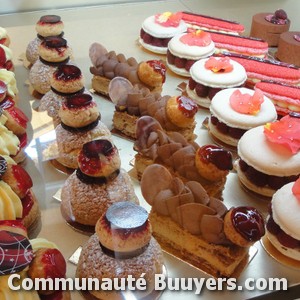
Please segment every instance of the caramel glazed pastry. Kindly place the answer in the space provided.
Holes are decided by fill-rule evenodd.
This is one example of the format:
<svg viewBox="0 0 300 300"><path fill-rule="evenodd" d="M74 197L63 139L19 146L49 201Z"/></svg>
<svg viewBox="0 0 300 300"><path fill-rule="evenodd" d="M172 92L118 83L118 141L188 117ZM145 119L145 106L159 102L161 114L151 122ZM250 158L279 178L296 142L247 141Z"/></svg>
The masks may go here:
<svg viewBox="0 0 300 300"><path fill-rule="evenodd" d="M65 101L67 97L79 94L90 94L88 90L84 86L84 79L81 70L75 65L64 64L57 67L52 76L50 80L51 89L41 98L40 103L38 110L41 111L47 111L47 114L52 118L55 127L61 122L60 118L58 114L60 108Z"/></svg>
<svg viewBox="0 0 300 300"><path fill-rule="evenodd" d="M121 163L117 148L109 140L99 139L84 144L81 151L78 156L78 163L79 167L66 181L62 189L61 196L61 207L62 215L66 218L81 224L95 226L98 219L106 210L107 208L115 202L126 201L130 201L138 204L139 203L134 191L130 178L126 171L120 168Z"/></svg>
<svg viewBox="0 0 300 300"><path fill-rule="evenodd" d="M62 103L58 113L61 122L55 129L58 153L57 161L68 168L75 169L78 167L77 158L79 152L84 144L92 140L104 137L110 139L112 134L104 123L100 121L101 116L96 103L90 94L77 94L72 96L67 97L65 102Z"/></svg>
<svg viewBox="0 0 300 300"><path fill-rule="evenodd" d="M137 122L137 139L134 145L134 149L138 152L135 156L135 167L139 179L147 166L156 163L165 166L173 174L180 177L184 182L189 181L196 181L201 183L210 196L220 197L226 181L226 176L233 167L232 162L232 156L230 152L216 145L205 145L200 147L196 142L188 142L180 133L174 132L167 134L156 120L148 116L143 116Z"/></svg>
<svg viewBox="0 0 300 300"><path fill-rule="evenodd" d="M218 199L208 195L199 182L189 181L184 184L180 178L174 177L164 166L153 164L145 169L141 182L142 195L151 207L149 218L153 231L153 235L163 248L195 266L209 272L212 276L229 277L238 276L247 261L249 247L261 238L265 234L264 219L254 207L243 206L227 209L223 202Z"/></svg>
<svg viewBox="0 0 300 300"><path fill-rule="evenodd" d="M165 83L166 66L158 60L151 60L144 62L138 63L135 58L131 57L127 59L123 54L117 54L113 51L108 52L105 47L98 43L94 43L90 46L89 55L93 66L90 67L90 71L93 75L92 82L92 86L95 91L106 96L108 95L108 87L110 82L113 78L118 76L127 78L132 84L140 84L147 87L152 91L161 92L164 81Z"/></svg>
<svg viewBox="0 0 300 300"><path fill-rule="evenodd" d="M51 36L44 39L40 45L38 50L39 52L39 56L38 60L34 63L29 72L29 81L32 86L34 90L43 95L47 93L51 89L51 85L50 81L53 73L59 65L68 64L70 60L70 49L68 45L66 40L60 37Z"/></svg>
<svg viewBox="0 0 300 300"><path fill-rule="evenodd" d="M54 15L45 15L40 17L40 18L36 24L35 28L37 33L37 36L33 40L28 43L26 50L26 57L28 61L32 64L33 64L37 61L39 57L39 53L38 49L43 40L47 37L52 36L57 36L62 37L63 35L64 24L63 23L60 16Z"/></svg>
<svg viewBox="0 0 300 300"><path fill-rule="evenodd" d="M115 111L113 117L113 127L129 137L136 138L136 125L137 119L141 116L148 115L153 117L159 122L166 132L176 131L180 133L188 140L194 140L195 137L194 130L196 123L195 118L198 108L194 101L184 96L163 96L159 93L151 93L149 89L138 85L139 84L132 85L130 81L121 77L116 77L109 83L109 95L115 106Z"/></svg>
<svg viewBox="0 0 300 300"><path fill-rule="evenodd" d="M155 274L163 274L163 257L161 249L158 243L151 235L151 227L148 218L148 214L146 210L140 206L129 202L118 202L109 207L107 211L101 216L96 225L96 232L83 247L79 260L76 272L76 277L81 278L96 278L100 281L105 278L114 279L118 279L118 285L120 285L122 279L127 279L129 274L136 280L143 274L146 281L146 290L142 291L140 290L128 291L133 299L146 299L147 294L151 300L151 294L154 289L155 279ZM96 290L96 289L89 292L98 299L120 300L125 298L127 290L125 292L114 290L110 291L106 291L102 289Z"/></svg>

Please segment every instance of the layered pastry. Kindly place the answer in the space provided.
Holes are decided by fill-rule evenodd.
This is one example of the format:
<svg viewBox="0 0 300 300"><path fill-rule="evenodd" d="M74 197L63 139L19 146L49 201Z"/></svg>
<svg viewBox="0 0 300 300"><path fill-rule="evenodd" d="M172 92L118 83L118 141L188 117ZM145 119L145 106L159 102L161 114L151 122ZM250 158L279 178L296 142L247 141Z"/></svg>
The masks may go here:
<svg viewBox="0 0 300 300"><path fill-rule="evenodd" d="M54 291L50 289L48 284L46 284L46 289L43 289L26 291L22 289L13 291L8 285L8 279L13 274L18 277L13 281L16 286L21 285L23 280L27 279L51 279L53 280L66 277L66 262L62 254L54 243L42 238L29 240L27 236L27 231L19 221L0 221L0 247L2 255L0 266L0 299L33 300L47 299L50 300L71 300L69 291Z"/></svg>
<svg viewBox="0 0 300 300"><path fill-rule="evenodd" d="M11 159L4 156L0 156L0 201L1 205L0 220L20 220L27 229L33 226L40 216L40 212L38 202L32 190L33 183L30 176L22 166L18 165Z"/></svg>
<svg viewBox="0 0 300 300"><path fill-rule="evenodd" d="M137 122L137 139L133 148L138 152L135 156L135 168L140 179L142 174L147 166L156 163L167 167L170 172L179 177L184 181L196 181L201 183L210 196L214 196L219 197L222 193L227 175L232 168L232 156L230 152L216 145L205 145L201 146L194 142L188 142L180 133L174 132L167 134L156 120L149 116L143 116Z"/></svg>
<svg viewBox="0 0 300 300"><path fill-rule="evenodd" d="M9 71L13 71L14 70L14 66L12 61L13 57L11 49L6 46L5 45L0 43L0 68L3 68Z"/></svg>
<svg viewBox="0 0 300 300"><path fill-rule="evenodd" d="M236 168L238 176L241 182L247 189L264 196L271 197L279 189L286 184L298 180L300 173L300 138L299 134L300 126L300 118L292 117L288 115L282 118L278 121L254 128L247 131L240 139L238 145L238 152L239 158L236 163Z"/></svg>
<svg viewBox="0 0 300 300"><path fill-rule="evenodd" d="M211 134L219 141L225 144L236 147L239 140L246 131L257 126L263 125L266 123L275 121L277 118L277 114L274 105L270 99L263 95L262 91L255 91L245 88L229 88L221 91L216 94L211 101L210 110L211 115L209 119L208 127Z"/></svg>
<svg viewBox="0 0 300 300"><path fill-rule="evenodd" d="M98 43L94 43L90 46L89 55L93 66L89 68L93 76L92 81L92 86L95 91L101 94L108 95L108 87L110 82L113 78L118 76L126 78L133 84L140 84L148 88L152 91L156 91L161 92L163 84L164 84L166 75L166 68L164 64L157 60L149 60L138 63L135 58L131 57L127 59L123 54L116 54L115 51L108 51L105 47Z"/></svg>
<svg viewBox="0 0 300 300"><path fill-rule="evenodd" d="M243 33L245 29L243 25L235 21L227 20L215 17L184 11L183 13L182 11L182 19L188 24L189 28L196 30L200 29L205 30L207 30L217 32L223 32L237 35Z"/></svg>
<svg viewBox="0 0 300 300"><path fill-rule="evenodd" d="M138 200L134 192L130 177L125 170L121 169L121 164L119 154L116 147L111 141L104 139L98 139L84 144L78 156L78 168L66 181L62 189L61 196L61 210L66 219L85 225L95 226L98 219L106 210L111 205L116 202L125 201L133 202L138 204Z"/></svg>
<svg viewBox="0 0 300 300"><path fill-rule="evenodd" d="M190 75L190 69L193 64L200 59L208 57L213 54L215 50L215 46L213 42L209 33L201 30L198 30L187 33L179 34L173 37L168 44L167 59L167 64L170 70L177 74L182 76L189 77Z"/></svg>
<svg viewBox="0 0 300 300"><path fill-rule="evenodd" d="M279 116L282 116L291 113L300 113L300 87L276 82L272 81L261 81L256 84L254 88L263 92L264 95L271 99L274 105Z"/></svg>
<svg viewBox="0 0 300 300"><path fill-rule="evenodd" d="M300 55L299 57L300 49L300 32L293 31L289 31L281 34L279 38L278 46L277 51L275 54L276 58L281 61L287 63L296 65L300 68Z"/></svg>
<svg viewBox="0 0 300 300"><path fill-rule="evenodd" d="M211 57L206 59L202 59L198 61L191 67L190 72L191 77L186 87L186 92L188 96L192 99L199 105L203 107L209 108L211 103L212 99L216 93L223 89L242 86L247 78L246 72L243 66L235 61L231 60L227 57Z"/></svg>
<svg viewBox="0 0 300 300"><path fill-rule="evenodd" d="M245 68L247 75L246 85L253 88L256 83L265 80L270 80L287 84L292 85L300 85L300 69L294 65L289 65L276 61L267 59L263 59L242 55L238 55L230 53L224 53L221 55L227 56L231 59L241 64Z"/></svg>
<svg viewBox="0 0 300 300"><path fill-rule="evenodd" d="M39 107L39 111L47 111L47 114L52 118L55 127L61 122L60 118L58 114L60 108L65 101L67 97L79 94L85 93L89 93L87 89L84 86L84 79L81 70L75 65L64 64L59 66L58 66L56 70L54 71L50 80L51 89L41 98Z"/></svg>
<svg viewBox="0 0 300 300"><path fill-rule="evenodd" d="M75 169L78 167L77 161L77 157L83 145L84 144L92 140L103 137L110 138L111 134L106 125L100 121L101 116L96 103L91 95L83 93L67 97L60 107L58 114L61 122L55 129L58 151L57 161L68 168Z"/></svg>
<svg viewBox="0 0 300 300"><path fill-rule="evenodd" d="M228 210L222 201L208 195L200 183L193 181L184 182L179 178L174 176L163 166L156 164L146 167L141 180L141 188L142 194L147 202L151 207L149 218L153 231L153 235L164 249L197 267L209 272L212 276L223 277L230 277L237 276L247 261L249 247L261 238L265 232L263 216L253 207L236 207ZM159 177L159 181L153 180Z"/></svg>
<svg viewBox="0 0 300 300"><path fill-rule="evenodd" d="M70 50L66 40L60 37L54 37L53 36L45 38L39 47L39 56L38 60L34 63L29 72L29 80L34 90L41 94L45 94L51 89L51 85L50 81L53 73L59 65L68 64L70 59Z"/></svg>
<svg viewBox="0 0 300 300"><path fill-rule="evenodd" d="M260 38L264 40L268 43L269 47L277 47L279 39L281 33L288 31L290 26L290 20L289 20L286 12L282 9L278 9L273 13L258 13L253 16L252 19L250 34L251 37Z"/></svg>
<svg viewBox="0 0 300 300"><path fill-rule="evenodd" d="M148 218L148 214L146 210L140 206L129 202L121 202L112 204L102 216L101 215L96 225L96 233L92 235L82 249L75 276L82 279L87 278L94 278L99 280L108 279L120 283L122 279L127 279L130 273L134 282L143 274L143 277L146 281L146 288L144 291L136 289L129 292L136 299L144 298L149 295L154 291L155 283L155 275L163 274L163 255L160 247L156 240L151 236L151 227ZM128 290L122 292L114 285L112 291L98 290L91 290L90 292L96 299L108 299L117 300L124 299L124 295Z"/></svg>
<svg viewBox="0 0 300 300"><path fill-rule="evenodd" d="M138 117L146 115L151 116L157 120L166 132L170 132L175 131L180 133L188 140L192 140L195 138L194 129L196 124L195 119L195 115L198 109L196 104L190 99L184 96L163 96L159 93L152 93L146 88L131 84L130 81L120 77L116 77L111 82L109 86L109 95L115 105L115 111L113 117L113 127L129 137L136 138L136 124Z"/></svg>
<svg viewBox="0 0 300 300"><path fill-rule="evenodd" d="M154 15L147 18L143 21L142 26L140 33L139 43L146 49L155 53L163 54L167 54L168 43L174 35L180 34L186 31L187 27L186 23L182 19L182 14L179 12L175 13L167 12L162 13Z"/></svg>
<svg viewBox="0 0 300 300"><path fill-rule="evenodd" d="M266 226L267 232L267 237L273 246L281 253L286 256L295 260L300 261L300 228L298 218L300 211L300 178L295 182L291 182L283 186L283 187L276 191L272 198L270 210L270 214L268 218Z"/></svg>
<svg viewBox="0 0 300 300"><path fill-rule="evenodd" d="M0 44L2 44L6 46L7 47L11 46L10 45L10 38L8 34L6 29L2 27L0 27Z"/></svg>
<svg viewBox="0 0 300 300"><path fill-rule="evenodd" d="M60 16L54 15L43 15L37 22L35 27L37 34L37 35L33 40L28 43L26 50L26 57L28 61L32 64L33 64L38 60L39 56L39 50L38 50L40 45L45 38L51 36L58 36L62 37L63 35L64 24L63 23Z"/></svg>

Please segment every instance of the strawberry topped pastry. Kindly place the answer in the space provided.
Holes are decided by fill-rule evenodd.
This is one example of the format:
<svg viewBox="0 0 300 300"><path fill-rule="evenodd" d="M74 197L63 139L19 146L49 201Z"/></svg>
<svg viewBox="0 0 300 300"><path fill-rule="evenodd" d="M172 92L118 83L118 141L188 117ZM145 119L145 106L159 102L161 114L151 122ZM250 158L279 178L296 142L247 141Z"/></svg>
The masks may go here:
<svg viewBox="0 0 300 300"><path fill-rule="evenodd" d="M94 139L103 137L110 138L111 134L106 125L100 121L101 115L96 103L91 94L82 93L67 97L65 101L62 104L58 112L61 122L55 129L58 151L57 161L68 168L75 169L78 167L77 161L77 157L83 145L84 144Z"/></svg>
<svg viewBox="0 0 300 300"><path fill-rule="evenodd" d="M264 96L262 92L258 91L254 92L255 91L245 88L229 88L218 92L213 98L211 102L210 109L211 114L208 125L210 133L219 141L231 146L236 147L239 139L248 130L254 127L262 125L269 122L274 122L277 118L277 114L274 105L271 100Z"/></svg>
<svg viewBox="0 0 300 300"><path fill-rule="evenodd" d="M146 49L155 53L165 54L167 53L168 43L176 34L180 34L187 31L187 27L186 23L182 19L182 14L179 12L175 13L167 12L162 13L154 15L147 18L143 21L142 26L140 33L139 43Z"/></svg>
<svg viewBox="0 0 300 300"><path fill-rule="evenodd" d="M149 60L138 63L135 58L131 57L127 59L123 54L116 54L115 51L108 51L105 47L98 43L94 43L90 46L89 55L93 66L89 68L93 76L92 81L92 87L96 92L108 96L108 87L111 80L116 77L123 77L129 80L133 84L140 84L155 92L161 92L163 84L165 83L166 75L166 66L161 62L157 60Z"/></svg>
<svg viewBox="0 0 300 300"><path fill-rule="evenodd" d="M125 170L121 169L121 163L119 154L115 145L110 141L106 139L95 139L95 140L85 143L78 155L78 168L66 181L62 189L61 198L61 210L64 217L71 222L90 226L94 227L99 218L112 203L123 201L129 201L138 203L130 177Z"/></svg>
<svg viewBox="0 0 300 300"><path fill-rule="evenodd" d="M137 123L137 139L133 148L138 152L135 156L135 168L139 177L140 178L147 166L156 163L165 166L173 174L180 177L184 181L196 181L201 183L210 196L220 196L224 187L227 175L232 168L232 156L230 152L218 146L209 144L201 146L193 142L189 142L180 134L176 132L166 133L155 119L149 116L142 116Z"/></svg>
<svg viewBox="0 0 300 300"><path fill-rule="evenodd" d="M270 214L268 218L266 226L267 232L267 237L273 246L281 253L285 256L297 261L300 262L300 228L298 220L300 209L300 179L297 179L297 181L288 183L275 192L272 198L270 210Z"/></svg>
<svg viewBox="0 0 300 300"><path fill-rule="evenodd" d="M2 27L0 27L0 44L5 45L3 46L9 47L10 43L10 38L8 34L6 29Z"/></svg>
<svg viewBox="0 0 300 300"><path fill-rule="evenodd" d="M155 118L167 132L175 131L180 133L189 140L195 139L194 130L196 124L195 120L195 116L198 110L197 106L190 98L183 96L163 96L159 93L151 93L147 88L136 85L132 85L127 79L120 77L116 77L111 82L109 86L109 95L115 106L115 111L113 117L113 124L115 129L119 130L126 135L136 139L136 122L140 116L148 115Z"/></svg>
<svg viewBox="0 0 300 300"><path fill-rule="evenodd" d="M183 12L182 13L182 19L187 23L189 28L194 30L198 30L199 29L212 31L217 32L225 32L225 33L238 35L243 33L245 29L243 25L235 21L232 21L200 14L185 11Z"/></svg>
<svg viewBox="0 0 300 300"><path fill-rule="evenodd" d="M275 192L286 184L297 180L300 175L300 137L299 133L300 127L300 118L290 116L286 115L278 121L268 123L263 126L259 126L249 130L240 138L238 145L238 154L240 158L236 162L236 167L239 179L246 188L258 194L269 197L272 197Z"/></svg>
<svg viewBox="0 0 300 300"><path fill-rule="evenodd" d="M216 93L223 89L242 86L246 80L247 76L244 67L240 64L226 57L211 57L206 59L202 59L198 61L191 67L190 72L191 76L188 83L186 87L186 92L188 96L192 99L200 106L208 108L210 107L211 101Z"/></svg>
<svg viewBox="0 0 300 300"><path fill-rule="evenodd" d="M5 44L0 44L0 68L3 68L9 71L14 71L14 66L12 60L13 57L11 49L4 45Z"/></svg>
<svg viewBox="0 0 300 300"><path fill-rule="evenodd" d="M29 42L26 49L26 57L28 61L32 64L36 62L39 57L39 53L38 49L43 40L47 37L52 36L57 36L62 37L63 35L64 24L62 21L60 16L54 15L43 15L37 22L35 27L37 34L36 38Z"/></svg>
<svg viewBox="0 0 300 300"><path fill-rule="evenodd" d="M168 44L167 59L167 64L170 69L175 73L182 76L190 77L190 73L189 71L191 67L197 60L211 56L215 51L215 46L213 42L209 33L201 30L197 30L192 32L180 34L173 37Z"/></svg>
<svg viewBox="0 0 300 300"><path fill-rule="evenodd" d="M273 13L259 13L255 14L252 18L252 22L251 27L250 36L256 38L260 38L264 40L268 43L269 47L276 47L278 44L280 36L283 32L289 31L291 21L289 20L286 12L282 9L278 9Z"/></svg>

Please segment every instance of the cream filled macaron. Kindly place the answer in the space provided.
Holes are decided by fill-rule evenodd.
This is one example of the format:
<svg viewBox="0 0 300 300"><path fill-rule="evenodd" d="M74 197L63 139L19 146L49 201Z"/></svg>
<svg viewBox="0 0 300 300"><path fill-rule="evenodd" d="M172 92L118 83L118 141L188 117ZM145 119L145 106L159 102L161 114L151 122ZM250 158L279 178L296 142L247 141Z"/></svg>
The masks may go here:
<svg viewBox="0 0 300 300"><path fill-rule="evenodd" d="M300 210L300 178L295 182L291 182L285 185L274 194L272 199L270 215L268 219L266 227L267 229L267 236L274 247L284 255L296 260L300 261L300 224L299 220Z"/></svg>
<svg viewBox="0 0 300 300"><path fill-rule="evenodd" d="M294 118L287 116L277 121L266 125L253 128L244 133L238 143L238 154L240 158L236 162L236 168L238 176L243 185L253 192L265 196L270 197L282 186L299 178L300 172L300 153L297 144L299 145L299 133L300 119ZM274 136L274 140L270 139Z"/></svg>
<svg viewBox="0 0 300 300"><path fill-rule="evenodd" d="M202 59L198 61L191 67L190 72L191 77L186 88L187 95L192 99L199 105L204 107L209 108L211 100L216 93L221 90L226 88L239 87L243 85L247 78L246 71L242 65L232 60L227 57L209 57L211 58Z"/></svg>
<svg viewBox="0 0 300 300"><path fill-rule="evenodd" d="M215 50L215 46L211 38L210 34L204 31L199 30L194 32L179 34L173 37L168 44L167 59L167 64L170 69L175 73L182 76L191 77L189 72L191 67L196 61L200 59L205 58L213 54Z"/></svg>
<svg viewBox="0 0 300 300"><path fill-rule="evenodd" d="M275 107L271 100L265 96L260 92L255 92L252 90L245 88L229 88L219 91L213 98L210 107L209 129L210 133L219 140L224 143L233 146L237 146L238 141L243 134L248 130L266 123L275 121L277 119L277 115Z"/></svg>
<svg viewBox="0 0 300 300"><path fill-rule="evenodd" d="M164 13L151 16L147 18L143 21L142 26L140 33L139 43L146 49L155 53L166 54L168 48L168 44L171 38L186 31L187 27L186 23L181 19L181 13L164 12Z"/></svg>

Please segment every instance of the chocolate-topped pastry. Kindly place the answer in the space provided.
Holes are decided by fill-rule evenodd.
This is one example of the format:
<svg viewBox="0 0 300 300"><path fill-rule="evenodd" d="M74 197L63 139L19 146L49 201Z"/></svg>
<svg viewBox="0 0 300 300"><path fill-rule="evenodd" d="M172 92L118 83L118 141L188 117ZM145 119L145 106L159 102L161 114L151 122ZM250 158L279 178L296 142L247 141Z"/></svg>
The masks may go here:
<svg viewBox="0 0 300 300"><path fill-rule="evenodd" d="M104 138L93 140L84 144L78 155L78 168L67 180L62 188L61 199L61 209L64 216L73 221L81 224L94 226L98 220L100 215L113 203L123 201L130 201L138 204L138 200L136 196L129 176L125 170L121 168L121 163L118 151L116 147L110 140Z"/></svg>
<svg viewBox="0 0 300 300"><path fill-rule="evenodd" d="M143 272L147 285L146 291L133 291L134 296L139 299L148 295L154 290L154 284L155 274L163 274L163 258L161 249L158 243L151 235L151 227L148 218L148 214L145 209L135 204L128 202L119 202L111 205L102 215L99 219L96 226L96 232L83 247L77 267L76 276L80 278L96 278L101 281L104 278L118 279L125 278L130 274L136 280ZM116 290L107 292L102 290L98 291L93 290L89 292L98 299L122 299L121 294Z"/></svg>

